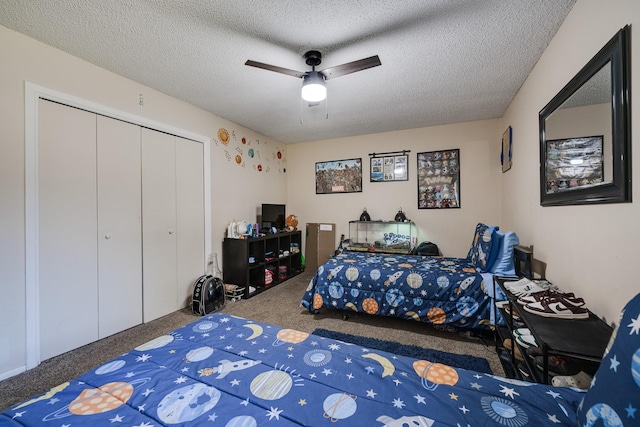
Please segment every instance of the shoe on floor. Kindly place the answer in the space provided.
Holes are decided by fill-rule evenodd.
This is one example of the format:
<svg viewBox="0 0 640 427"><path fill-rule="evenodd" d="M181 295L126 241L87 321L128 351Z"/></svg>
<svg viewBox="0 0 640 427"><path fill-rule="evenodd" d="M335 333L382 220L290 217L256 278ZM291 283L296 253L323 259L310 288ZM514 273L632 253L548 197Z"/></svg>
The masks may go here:
<svg viewBox="0 0 640 427"><path fill-rule="evenodd" d="M542 356L543 352L541 348L536 346L533 346L526 349L526 354L529 358L534 359L538 356Z"/></svg>
<svg viewBox="0 0 640 427"><path fill-rule="evenodd" d="M566 376L554 376L552 379L552 385L558 387L573 387L582 390L587 390L590 386L593 378L588 374L581 370L580 372L574 375Z"/></svg>
<svg viewBox="0 0 640 427"><path fill-rule="evenodd" d="M510 352L511 352L512 347L513 345L513 350L515 358L520 361L523 361L524 359L521 352L517 345L515 345L510 338L508 338L503 341L503 345L506 350Z"/></svg>
<svg viewBox="0 0 640 427"><path fill-rule="evenodd" d="M548 371L550 375L559 376L569 376L577 374L581 371L577 364L569 359L560 356L554 355L549 355L548 358ZM535 359L536 366L543 371L544 356L536 356Z"/></svg>

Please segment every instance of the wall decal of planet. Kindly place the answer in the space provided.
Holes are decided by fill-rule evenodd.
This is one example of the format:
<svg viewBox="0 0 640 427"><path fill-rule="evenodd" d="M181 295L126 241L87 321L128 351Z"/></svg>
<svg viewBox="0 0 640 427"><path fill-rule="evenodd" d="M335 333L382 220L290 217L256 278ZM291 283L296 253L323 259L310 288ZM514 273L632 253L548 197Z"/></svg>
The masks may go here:
<svg viewBox="0 0 640 427"><path fill-rule="evenodd" d="M210 410L217 404L221 396L220 391L213 387L201 383L197 383L182 387L169 393L162 399L157 408L157 414L159 419L168 424L177 424L192 421Z"/></svg>
<svg viewBox="0 0 640 427"><path fill-rule="evenodd" d="M337 393L329 395L324 401L323 404L324 413L323 414L324 418L328 418L333 422L347 418L353 415L357 409L356 401L354 397L345 393Z"/></svg>
<svg viewBox="0 0 640 427"><path fill-rule="evenodd" d="M281 398L288 394L291 389L293 384L293 380L289 374L283 371L277 370L271 370L260 374L253 379L250 385L250 392L260 399L269 400L276 400Z"/></svg>
<svg viewBox="0 0 640 427"><path fill-rule="evenodd" d="M147 351L163 347L170 343L174 341L174 337L171 335L164 335L153 339L135 348L135 350L140 351Z"/></svg>

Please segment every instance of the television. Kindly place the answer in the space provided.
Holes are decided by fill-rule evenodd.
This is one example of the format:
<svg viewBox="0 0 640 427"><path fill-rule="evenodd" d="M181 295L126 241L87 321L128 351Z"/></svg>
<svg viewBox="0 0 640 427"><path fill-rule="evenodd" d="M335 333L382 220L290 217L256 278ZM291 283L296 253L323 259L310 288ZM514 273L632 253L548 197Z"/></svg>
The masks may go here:
<svg viewBox="0 0 640 427"><path fill-rule="evenodd" d="M281 230L285 228L286 211L284 204L262 204L261 229L265 231L265 232L273 227L274 227L278 230Z"/></svg>

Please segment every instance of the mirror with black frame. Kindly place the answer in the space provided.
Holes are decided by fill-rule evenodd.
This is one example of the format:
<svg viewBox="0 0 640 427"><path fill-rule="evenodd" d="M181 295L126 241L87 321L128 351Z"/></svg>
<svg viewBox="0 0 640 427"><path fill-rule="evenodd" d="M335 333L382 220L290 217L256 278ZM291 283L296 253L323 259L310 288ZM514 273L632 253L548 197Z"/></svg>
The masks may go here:
<svg viewBox="0 0 640 427"><path fill-rule="evenodd" d="M540 193L542 206L631 202L631 158L630 93L630 27L625 25L539 113L540 139Z"/></svg>

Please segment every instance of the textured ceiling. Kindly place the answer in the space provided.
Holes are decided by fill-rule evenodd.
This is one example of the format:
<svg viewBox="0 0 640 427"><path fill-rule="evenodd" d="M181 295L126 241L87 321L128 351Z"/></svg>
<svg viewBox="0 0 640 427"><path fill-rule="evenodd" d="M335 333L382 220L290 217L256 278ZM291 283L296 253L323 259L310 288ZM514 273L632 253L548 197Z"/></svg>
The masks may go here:
<svg viewBox="0 0 640 427"><path fill-rule="evenodd" d="M153 88L284 143L299 142L501 117L505 110L572 7L576 0L262 0L1 0L0 5L0 24L46 43L123 76ZM321 51L324 59L318 70L378 54L383 65L327 81L328 100L313 108L303 104L300 97L301 79L243 65L249 59L301 71L309 71L302 54L311 49Z"/></svg>

